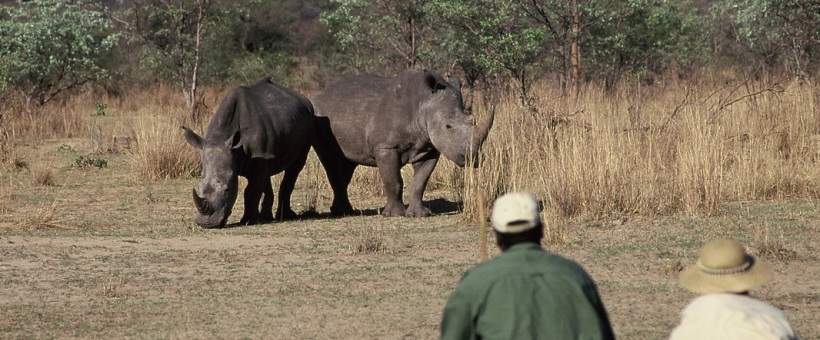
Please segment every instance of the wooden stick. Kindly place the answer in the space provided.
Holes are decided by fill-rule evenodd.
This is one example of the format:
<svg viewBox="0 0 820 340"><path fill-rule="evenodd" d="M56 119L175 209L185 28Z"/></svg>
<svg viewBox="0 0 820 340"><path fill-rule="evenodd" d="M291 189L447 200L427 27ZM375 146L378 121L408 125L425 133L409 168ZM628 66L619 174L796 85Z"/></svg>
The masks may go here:
<svg viewBox="0 0 820 340"><path fill-rule="evenodd" d="M477 197L477 201L479 217L480 235L480 247L482 263L488 259L487 233L486 216L484 210L484 200L483 193L478 189Z"/></svg>

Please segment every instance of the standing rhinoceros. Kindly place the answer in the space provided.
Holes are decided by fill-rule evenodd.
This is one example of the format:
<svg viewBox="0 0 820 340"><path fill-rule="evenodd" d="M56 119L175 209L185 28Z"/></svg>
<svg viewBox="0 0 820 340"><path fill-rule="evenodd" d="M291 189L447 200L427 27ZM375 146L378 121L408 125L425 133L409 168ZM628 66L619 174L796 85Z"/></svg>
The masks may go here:
<svg viewBox="0 0 820 340"><path fill-rule="evenodd" d="M285 171L279 189L279 203L275 218L278 220L295 216L290 207L290 198L298 175L304 166L314 134L314 112L309 100L297 93L274 83L267 79L262 79L251 85L233 89L223 100L211 121L203 138L186 127L182 127L188 143L201 150L202 170L202 180L198 189L193 190L194 203L199 213L195 221L201 226L207 228L224 226L237 196L239 175L245 177L249 181L244 193L244 213L240 221L242 225L274 220L272 213L273 195L270 176Z"/></svg>
<svg viewBox="0 0 820 340"><path fill-rule="evenodd" d="M458 80L445 81L437 74L427 71L405 71L392 78L369 75L361 75L334 79L312 100L316 108L318 136L314 148L326 170L334 195L331 212L335 214L344 214L352 211L347 189L357 165L377 166L383 181L387 200L381 215L417 217L430 215L430 211L421 204L424 191L441 153L462 168L468 160L477 166L477 154L493 123L493 112L481 126L475 126L475 116L465 113ZM410 162L415 170L409 192L409 204L406 208L402 199L403 184L400 169Z"/></svg>

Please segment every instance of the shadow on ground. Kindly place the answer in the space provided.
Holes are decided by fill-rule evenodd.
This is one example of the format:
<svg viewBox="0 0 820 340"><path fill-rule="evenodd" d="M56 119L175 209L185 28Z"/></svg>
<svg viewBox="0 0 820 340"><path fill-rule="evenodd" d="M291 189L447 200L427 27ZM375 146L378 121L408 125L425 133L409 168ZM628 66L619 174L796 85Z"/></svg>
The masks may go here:
<svg viewBox="0 0 820 340"><path fill-rule="evenodd" d="M319 213L314 211L307 211L300 214L292 220L315 220L340 218L348 216L361 216L365 217L378 216L381 214L381 208L369 208L367 209L354 209L354 212L344 215L338 215L328 212ZM432 216L439 215L447 215L459 213L462 209L463 205L461 202L454 202L441 198L436 199L424 202L424 206L431 210ZM232 228L242 227L246 225L238 223L226 224L223 228L227 229ZM267 222L260 224L277 223L277 221Z"/></svg>

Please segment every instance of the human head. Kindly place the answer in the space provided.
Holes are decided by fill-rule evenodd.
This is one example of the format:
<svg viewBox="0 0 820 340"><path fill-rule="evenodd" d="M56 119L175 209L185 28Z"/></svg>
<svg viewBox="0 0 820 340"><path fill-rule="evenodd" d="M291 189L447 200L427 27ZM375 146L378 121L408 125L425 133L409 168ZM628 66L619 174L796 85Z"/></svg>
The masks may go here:
<svg viewBox="0 0 820 340"><path fill-rule="evenodd" d="M684 270L680 275L679 281L682 287L696 293L743 293L764 285L771 280L773 272L769 264L747 253L745 247L738 241L720 238L706 243L701 250L697 263Z"/></svg>
<svg viewBox="0 0 820 340"><path fill-rule="evenodd" d="M528 242L540 243L543 236L543 227L540 215L539 203L532 194L519 192L513 192L501 196L495 201L491 217L491 223L495 232L497 244L502 251L517 243Z"/></svg>

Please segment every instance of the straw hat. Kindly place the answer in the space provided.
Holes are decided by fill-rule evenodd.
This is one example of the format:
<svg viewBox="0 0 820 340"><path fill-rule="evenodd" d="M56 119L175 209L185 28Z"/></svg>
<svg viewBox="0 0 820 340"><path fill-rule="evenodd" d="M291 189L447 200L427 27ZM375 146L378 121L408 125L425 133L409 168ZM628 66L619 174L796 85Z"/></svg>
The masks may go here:
<svg viewBox="0 0 820 340"><path fill-rule="evenodd" d="M773 271L770 265L747 253L745 247L737 241L728 239L716 239L705 244L701 250L698 262L682 272L679 279L682 287L695 293L741 293L764 285L772 279Z"/></svg>

